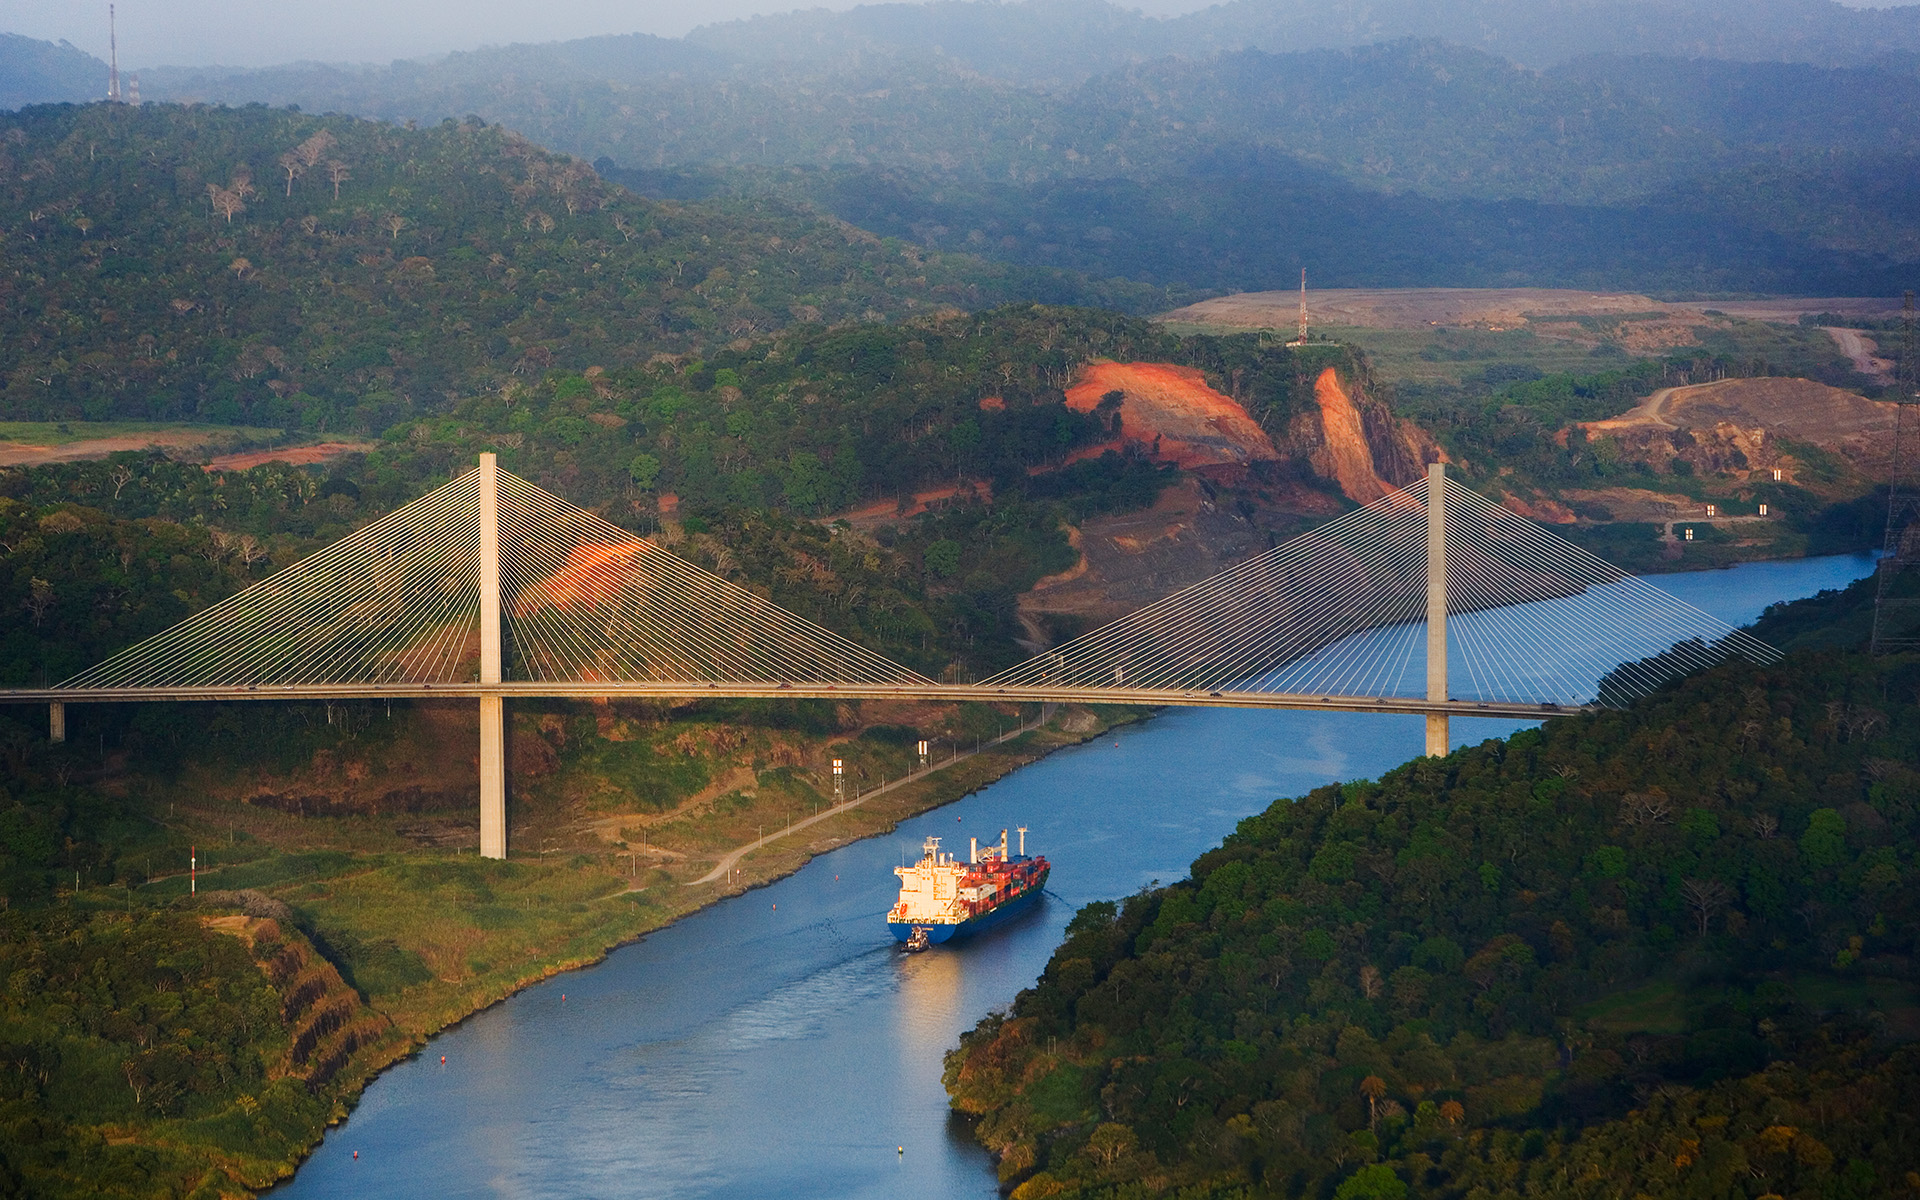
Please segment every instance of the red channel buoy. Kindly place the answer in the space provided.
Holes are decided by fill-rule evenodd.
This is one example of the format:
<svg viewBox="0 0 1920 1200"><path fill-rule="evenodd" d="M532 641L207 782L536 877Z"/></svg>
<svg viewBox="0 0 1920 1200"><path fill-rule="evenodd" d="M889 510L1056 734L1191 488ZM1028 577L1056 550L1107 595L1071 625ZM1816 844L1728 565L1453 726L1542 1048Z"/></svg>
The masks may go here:
<svg viewBox="0 0 1920 1200"><path fill-rule="evenodd" d="M442 1055L440 1058L440 1062L443 1066L446 1064L447 1060L446 1056Z"/></svg>
<svg viewBox="0 0 1920 1200"><path fill-rule="evenodd" d="M352 1156L354 1161L357 1161L359 1156L357 1150L354 1150Z"/></svg>

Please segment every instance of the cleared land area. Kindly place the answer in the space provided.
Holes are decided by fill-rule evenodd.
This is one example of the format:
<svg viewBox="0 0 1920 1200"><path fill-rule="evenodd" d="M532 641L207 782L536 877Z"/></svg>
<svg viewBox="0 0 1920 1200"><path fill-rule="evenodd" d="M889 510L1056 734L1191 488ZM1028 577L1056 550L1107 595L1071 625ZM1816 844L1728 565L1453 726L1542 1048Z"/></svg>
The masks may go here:
<svg viewBox="0 0 1920 1200"><path fill-rule="evenodd" d="M174 457L187 459L226 452L283 439L286 432L272 428L127 422L0 422L0 466L25 466L103 458L117 452L159 449Z"/></svg>
<svg viewBox="0 0 1920 1200"><path fill-rule="evenodd" d="M1418 289L1329 289L1308 293L1309 320L1316 325L1409 329L1443 326L1513 329L1552 320L1588 316L1639 316L1689 319L1715 314L1757 320L1793 322L1805 314L1834 313L1852 316L1895 316L1900 302L1884 298L1793 298L1737 301L1663 302L1641 294L1592 292L1564 289ZM1299 293L1276 291L1244 293L1207 300L1165 313L1161 319L1177 323L1227 327L1289 329L1298 321Z"/></svg>
<svg viewBox="0 0 1920 1200"><path fill-rule="evenodd" d="M1618 434L1642 428L1702 430L1715 429L1723 423L1766 430L1774 435L1808 443L1840 455L1866 471L1883 465L1898 406L1808 380L1791 378L1754 378L1662 389L1622 416L1584 425L1590 435Z"/></svg>

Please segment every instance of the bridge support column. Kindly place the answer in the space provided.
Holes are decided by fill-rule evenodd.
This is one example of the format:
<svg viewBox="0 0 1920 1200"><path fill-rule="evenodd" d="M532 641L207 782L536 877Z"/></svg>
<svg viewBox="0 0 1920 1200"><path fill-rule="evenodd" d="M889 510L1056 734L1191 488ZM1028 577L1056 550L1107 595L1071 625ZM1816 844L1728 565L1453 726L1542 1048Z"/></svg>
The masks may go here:
<svg viewBox="0 0 1920 1200"><path fill-rule="evenodd" d="M502 681L501 620L499 581L498 479L496 454L480 454L478 495L480 550L479 610L480 642L480 683L497 684ZM503 696L483 695L479 701L479 729L480 851L483 858L507 858L506 776Z"/></svg>
<svg viewBox="0 0 1920 1200"><path fill-rule="evenodd" d="M1447 651L1447 578L1445 532L1445 472L1443 462L1429 463L1427 500L1428 522L1427 658L1427 696L1428 700L1443 701L1448 700ZM1431 714L1426 717L1426 755L1444 758L1449 752L1449 718L1443 714Z"/></svg>
<svg viewBox="0 0 1920 1200"><path fill-rule="evenodd" d="M504 698L497 696L482 696L479 702L480 730L480 761L479 766L481 854L484 858L505 859L507 855L507 831L505 801Z"/></svg>
<svg viewBox="0 0 1920 1200"><path fill-rule="evenodd" d="M49 739L51 743L63 743L66 739L66 718L64 702L56 701L49 704Z"/></svg>

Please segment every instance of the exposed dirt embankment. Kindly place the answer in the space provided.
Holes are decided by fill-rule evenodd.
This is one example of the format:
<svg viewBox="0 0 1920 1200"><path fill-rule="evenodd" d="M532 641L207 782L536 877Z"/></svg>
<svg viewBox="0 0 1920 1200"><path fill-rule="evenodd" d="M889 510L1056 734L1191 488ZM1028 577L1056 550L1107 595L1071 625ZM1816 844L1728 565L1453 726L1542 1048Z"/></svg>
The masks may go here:
<svg viewBox="0 0 1920 1200"><path fill-rule="evenodd" d="M240 914L202 918L207 926L245 942L262 972L281 998L281 1017L292 1036L286 1058L269 1070L273 1077L295 1076L314 1088L322 1086L347 1065L357 1051L393 1038L393 1023L368 1007L330 961L318 954L306 938L281 918ZM226 893L246 909L261 911L260 905L291 915L286 906L256 892Z"/></svg>
<svg viewBox="0 0 1920 1200"><path fill-rule="evenodd" d="M417 701L400 716L401 726L396 733L383 727L390 718L370 705L339 705L331 717L350 724L357 735L361 724L383 723L364 740L356 736L331 749L317 750L307 762L278 772L261 766L249 778L222 777L195 780L209 795L300 816L456 813L464 818L472 806L477 777L477 718L470 703ZM515 777L537 777L553 770L553 754L541 739L516 731L510 750ZM464 821L462 837L472 836L471 821Z"/></svg>
<svg viewBox="0 0 1920 1200"><path fill-rule="evenodd" d="M1314 477L1333 484L1350 500L1364 504L1415 480L1441 452L1424 431L1397 418L1331 367L1316 379L1313 404L1295 413L1277 437L1268 435L1237 401L1211 388L1197 369L1150 363L1095 363L1086 368L1067 396L1077 410L1092 411L1118 391L1123 443L1156 447L1161 460L1175 462L1193 472L1148 510L1097 517L1071 533L1081 558L1073 569L1042 580L1021 599L1020 610L1030 645L1037 650L1081 629L1129 612L1267 548L1280 531L1297 529L1302 518L1323 519L1341 511L1341 502L1311 482Z"/></svg>
<svg viewBox="0 0 1920 1200"><path fill-rule="evenodd" d="M1897 406L1805 379L1760 378L1726 380L1694 386L1661 389L1623 416L1582 425L1589 438L1612 438L1631 456L1665 469L1677 458L1703 473L1728 474L1776 466L1790 472L1796 463L1775 441L1781 437L1809 443L1839 455L1868 476L1882 471Z"/></svg>
<svg viewBox="0 0 1920 1200"><path fill-rule="evenodd" d="M1315 394L1321 426L1321 443L1310 456L1316 470L1322 477L1335 481L1349 498L1361 503L1369 503L1392 489L1379 475L1360 412L1346 391L1333 368L1326 368L1315 382Z"/></svg>
<svg viewBox="0 0 1920 1200"><path fill-rule="evenodd" d="M1105 397L1118 392L1122 441L1148 446L1159 459L1190 470L1214 467L1245 467L1252 463L1277 461L1281 456L1264 430L1237 401L1209 387L1199 369L1164 363L1124 363L1099 361L1087 364L1065 393L1068 406L1081 413L1096 411Z"/></svg>
<svg viewBox="0 0 1920 1200"><path fill-rule="evenodd" d="M1189 477L1166 489L1150 509L1096 517L1069 534L1082 557L1072 569L1043 579L1019 599L1026 640L1036 652L1067 637L1144 606L1181 587L1194 583L1269 547L1262 521L1217 501L1204 480ZM1338 507L1333 499L1309 492L1323 502L1328 516Z"/></svg>
<svg viewBox="0 0 1920 1200"><path fill-rule="evenodd" d="M1445 458L1425 430L1394 417L1385 406L1370 398L1358 383L1344 380L1329 366L1316 379L1314 392L1315 406L1295 414L1279 447L1285 455L1305 458L1319 477L1336 484L1350 500L1366 504L1391 490L1415 482L1429 462Z"/></svg>
<svg viewBox="0 0 1920 1200"><path fill-rule="evenodd" d="M271 450L250 451L217 456L204 465L208 471L242 471L271 462L279 462L291 465L308 465L321 462L350 453L364 452L373 449L373 444L365 442L327 442L313 445Z"/></svg>

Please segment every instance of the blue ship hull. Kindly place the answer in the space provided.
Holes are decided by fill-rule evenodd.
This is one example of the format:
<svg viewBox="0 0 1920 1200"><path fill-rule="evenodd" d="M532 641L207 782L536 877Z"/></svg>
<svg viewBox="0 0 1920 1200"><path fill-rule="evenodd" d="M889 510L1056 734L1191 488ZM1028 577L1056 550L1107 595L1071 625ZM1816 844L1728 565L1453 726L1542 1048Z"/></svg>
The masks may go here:
<svg viewBox="0 0 1920 1200"><path fill-rule="evenodd" d="M942 944L949 941L970 936L990 928L1031 907L1040 898L1045 880L1044 875L1033 887L1019 896L989 911L957 924L916 924L908 922L888 922L888 928L898 942L907 942L916 928L924 929L931 944Z"/></svg>

